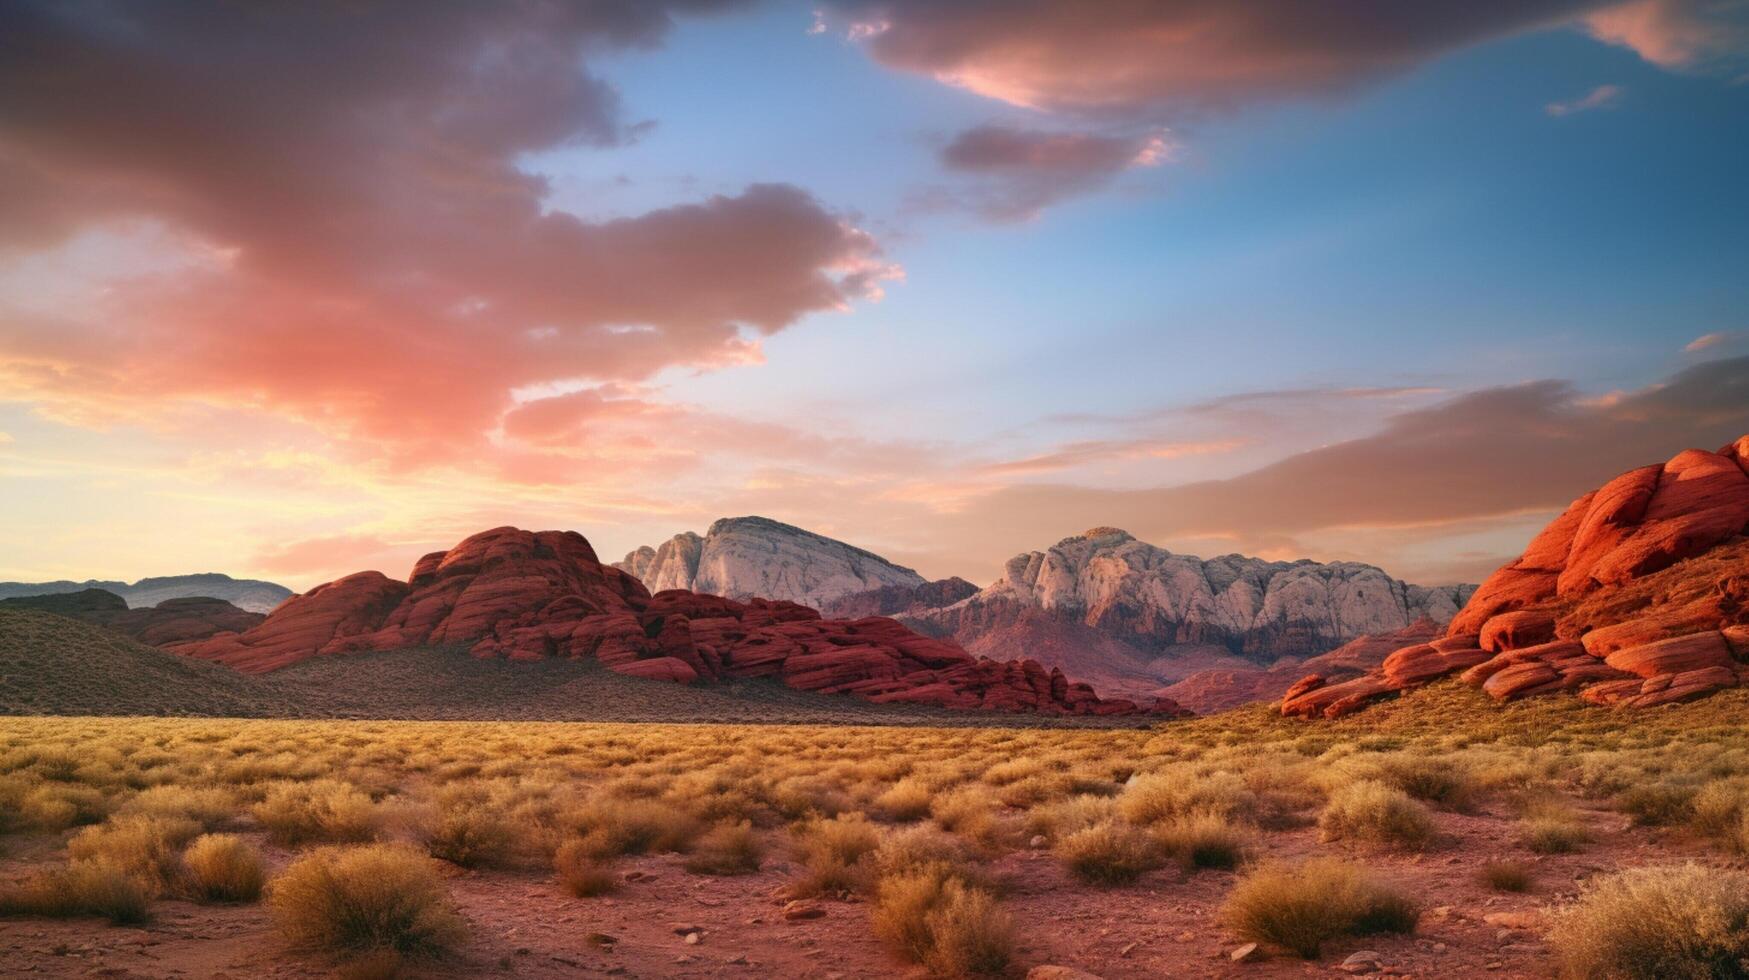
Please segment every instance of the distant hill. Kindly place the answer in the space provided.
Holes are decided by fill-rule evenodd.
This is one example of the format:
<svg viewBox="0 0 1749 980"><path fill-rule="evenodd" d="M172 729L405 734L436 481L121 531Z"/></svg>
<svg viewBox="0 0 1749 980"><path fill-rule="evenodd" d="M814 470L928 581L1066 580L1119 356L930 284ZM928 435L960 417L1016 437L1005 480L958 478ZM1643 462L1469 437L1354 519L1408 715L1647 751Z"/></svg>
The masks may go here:
<svg viewBox="0 0 1749 980"><path fill-rule="evenodd" d="M221 573L200 573L187 575L151 577L132 583L94 579L81 582L63 580L38 583L0 582L0 599L53 594L75 593L90 589L99 589L118 595L131 607L155 606L169 599L200 597L222 599L246 611L266 614L295 593L281 585L261 580L237 579Z"/></svg>
<svg viewBox="0 0 1749 980"><path fill-rule="evenodd" d="M167 599L155 605L130 608L121 597L105 590L89 589L82 591L0 599L0 608L33 609L69 617L100 626L152 646L203 640L220 633L246 631L265 619L264 614L244 610L224 600L207 597L191 597Z"/></svg>

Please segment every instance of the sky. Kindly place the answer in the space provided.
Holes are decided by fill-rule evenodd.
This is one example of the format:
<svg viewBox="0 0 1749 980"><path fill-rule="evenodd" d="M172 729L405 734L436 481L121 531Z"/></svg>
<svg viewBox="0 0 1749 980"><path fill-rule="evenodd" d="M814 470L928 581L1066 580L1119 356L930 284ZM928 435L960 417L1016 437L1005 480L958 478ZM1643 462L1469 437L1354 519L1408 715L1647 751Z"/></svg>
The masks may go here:
<svg viewBox="0 0 1749 980"><path fill-rule="evenodd" d="M993 581L1007 558L1102 524L1184 553L1367 561L1414 582L1479 581L1570 500L1624 469L1749 434L1749 9L1744 0L1394 2L925 0L890 2L316 2L294 5L13 2L0 4L0 579L36 581L224 571L304 588L367 567L402 577L417 557L493 525L581 530L606 560L726 516L761 514L850 541L933 576Z"/></svg>

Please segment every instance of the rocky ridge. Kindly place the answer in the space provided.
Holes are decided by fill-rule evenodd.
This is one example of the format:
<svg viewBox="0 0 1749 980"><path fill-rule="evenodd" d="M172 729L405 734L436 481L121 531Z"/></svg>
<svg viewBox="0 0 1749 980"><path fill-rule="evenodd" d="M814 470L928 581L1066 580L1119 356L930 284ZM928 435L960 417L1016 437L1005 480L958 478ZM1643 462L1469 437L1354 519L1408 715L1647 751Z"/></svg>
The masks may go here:
<svg viewBox="0 0 1749 980"><path fill-rule="evenodd" d="M199 573L187 575L150 577L131 583L118 581L92 580L77 582L64 580L36 583L8 582L0 583L0 599L76 593L92 589L99 589L121 597L129 607L152 607L170 599L191 598L211 598L224 600L246 611L265 614L294 593L290 589L272 582L248 579L236 579L221 573Z"/></svg>
<svg viewBox="0 0 1749 980"><path fill-rule="evenodd" d="M1125 658L1150 667L1154 688L1191 672L1172 670L1175 660L1206 666L1239 666L1321 654L1361 636L1404 629L1422 618L1446 623L1469 596L1471 586L1423 587L1402 583L1372 565L1349 562L1274 562L1232 554L1206 560L1149 545L1116 528L1101 527L1062 541L1046 551L1021 554L1007 562L1003 579L956 604L903 617L904 621L934 636L952 637L976 652L990 652L986 637L1001 636L1003 644L1050 662L1054 657L1075 658L1091 641L1115 646Z"/></svg>
<svg viewBox="0 0 1749 980"><path fill-rule="evenodd" d="M852 545L764 517L739 517L716 520L703 536L690 532L679 533L655 549L644 545L613 566L637 578L653 593L677 588L744 601L755 597L782 600L818 608L842 597L888 587L915 588L926 583L916 572Z"/></svg>
<svg viewBox="0 0 1749 980"><path fill-rule="evenodd" d="M357 573L297 595L252 629L165 648L251 672L269 671L312 657L419 646L463 645L476 656L528 660L550 657L593 658L615 672L688 684L730 678L771 677L796 690L855 695L877 703L912 703L966 709L1073 714L1179 713L1178 706L1099 698L1092 688L1029 660L997 661L974 658L954 643L917 634L888 617L830 620L798 603L757 598L744 601L674 589L651 593L632 574L599 562L588 542L576 532L532 532L506 527L475 534L451 549L422 557L405 583L373 571Z"/></svg>
<svg viewBox="0 0 1749 980"><path fill-rule="evenodd" d="M1287 690L1280 710L1287 715L1337 717L1376 700L1454 673L1500 701L1570 690L1594 704L1645 707L1691 699L1744 683L1749 667L1749 538L1749 435L1715 452L1687 449L1663 463L1632 469L1576 500L1536 536L1520 557L1495 572L1480 586L1441 638L1395 650L1378 668L1358 678L1337 682L1314 672Z"/></svg>

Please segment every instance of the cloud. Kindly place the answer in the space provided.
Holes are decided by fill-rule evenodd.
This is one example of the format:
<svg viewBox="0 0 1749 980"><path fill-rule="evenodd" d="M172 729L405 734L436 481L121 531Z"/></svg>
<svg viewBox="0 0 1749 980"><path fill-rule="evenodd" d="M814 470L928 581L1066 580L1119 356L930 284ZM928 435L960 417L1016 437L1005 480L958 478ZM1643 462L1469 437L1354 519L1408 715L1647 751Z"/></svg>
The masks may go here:
<svg viewBox="0 0 1749 980"><path fill-rule="evenodd" d="M1490 39L1559 26L1577 26L1605 42L1630 47L1651 62L1673 68L1700 68L1744 54L1741 6L1712 0L1637 0L1627 3L1590 0L1482 0L1462 4L1353 0L1311 4L1288 0L1235 3L1212 0L1088 4L1047 0L844 0L829 6L834 21L884 65L929 76L1009 104L1053 111L1162 120L1265 101L1341 94L1414 68L1439 56Z"/></svg>
<svg viewBox="0 0 1749 980"><path fill-rule="evenodd" d="M999 222L1031 220L1047 207L1065 198L1102 189L1127 170L1157 166L1170 158L1173 148L1164 129L1136 135L1111 135L1088 132L1049 131L988 124L961 131L940 150L940 162L947 171L974 180L968 187L925 194L920 203L926 208L950 207L969 210Z"/></svg>
<svg viewBox="0 0 1749 980"><path fill-rule="evenodd" d="M1577 113L1602 109L1613 109L1618 105L1624 90L1621 86L1610 84L1597 86L1585 95L1577 99L1547 103L1544 111L1552 117L1561 117Z"/></svg>
<svg viewBox="0 0 1749 980"><path fill-rule="evenodd" d="M1749 432L1749 357L1705 362L1617 399L1591 400L1565 382L1549 380L1471 392L1434 405L1396 414L1375 434L1299 452L1235 477L1141 490L1117 490L1065 485L1017 485L998 490L962 507L953 520L930 524L929 535L943 552L995 554L1006 528L1026 527L1048 541L1093 525L1113 524L1153 541L1222 540L1238 551L1273 542L1306 540L1367 534L1375 544L1374 561L1382 560L1392 540L1480 522L1508 522L1552 511L1630 467L1662 460L1688 447L1717 448Z"/></svg>
<svg viewBox="0 0 1749 980"><path fill-rule="evenodd" d="M1609 6L1588 15L1583 22L1597 39L1631 48L1648 62L1670 69L1737 73L1749 57L1749 8L1736 0L1634 0Z"/></svg>
<svg viewBox="0 0 1749 980"><path fill-rule="evenodd" d="M1687 353L1695 353L1707 350L1732 341L1739 335L1737 331L1720 331L1705 334L1695 338L1683 347L1683 351Z"/></svg>
<svg viewBox="0 0 1749 980"><path fill-rule="evenodd" d="M10 4L0 16L0 216L0 250L44 258L96 234L119 239L119 259L85 315L28 313L0 294L0 376L9 396L34 400L56 419L136 419L181 401L240 407L310 423L359 454L409 466L474 457L517 389L566 381L637 381L669 367L708 368L756 360L760 338L877 292L893 271L868 235L797 187L770 183L617 220L595 221L546 207L547 181L517 167L527 153L572 144L608 146L631 138L614 90L586 70L591 52L659 44L674 14L721 7L707 2L583 5L538 0L495 10L459 0L409 6L335 1L285 5ZM140 272L164 240L181 251L175 271Z"/></svg>
<svg viewBox="0 0 1749 980"><path fill-rule="evenodd" d="M253 560L253 566L269 573L303 576L313 572L347 573L368 568L379 568L380 559L395 548L381 537L367 534L341 534L303 539L267 547L257 552ZM400 571L391 568L384 570L393 577L399 577Z"/></svg>

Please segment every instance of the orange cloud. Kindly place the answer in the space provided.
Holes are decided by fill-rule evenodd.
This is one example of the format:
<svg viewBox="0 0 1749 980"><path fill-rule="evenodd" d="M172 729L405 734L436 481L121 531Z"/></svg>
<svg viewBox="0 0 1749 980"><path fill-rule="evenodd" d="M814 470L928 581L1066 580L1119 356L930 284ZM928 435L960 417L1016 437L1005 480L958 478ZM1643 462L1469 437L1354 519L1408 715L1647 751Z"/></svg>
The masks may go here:
<svg viewBox="0 0 1749 980"><path fill-rule="evenodd" d="M1173 148L1164 130L1134 135L1105 135L1093 133L1034 130L984 124L959 133L941 151L941 162L950 171L981 179L970 190L926 196L925 205L946 202L973 210L995 221L1030 220L1046 207L1064 198L1101 189L1126 170L1157 166L1170 157Z"/></svg>

